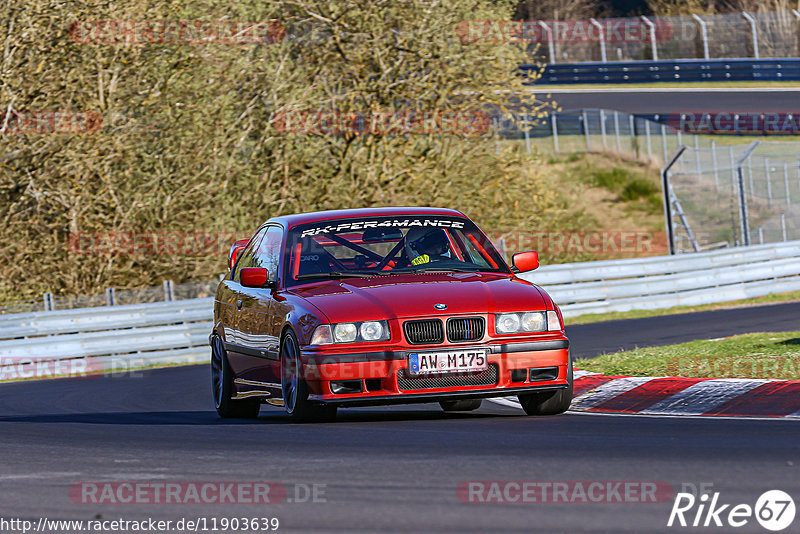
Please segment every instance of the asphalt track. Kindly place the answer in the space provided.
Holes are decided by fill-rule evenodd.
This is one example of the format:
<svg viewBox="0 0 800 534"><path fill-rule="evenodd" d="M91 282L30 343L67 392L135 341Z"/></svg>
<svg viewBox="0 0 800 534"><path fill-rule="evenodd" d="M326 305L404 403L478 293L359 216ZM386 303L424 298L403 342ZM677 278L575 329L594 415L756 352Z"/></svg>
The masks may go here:
<svg viewBox="0 0 800 534"><path fill-rule="evenodd" d="M492 504L461 502L455 490L467 481L664 481L677 491L684 485L712 484L722 503L754 503L762 492L779 487L800 502L800 424L794 421L587 415L527 418L517 410L487 402L479 411L467 414L443 414L436 405L343 410L336 424L306 425L289 423L280 409L265 407L258 421L221 421L214 412L209 393L209 373L206 366L190 366L106 377L0 384L0 514L3 518L146 519L278 517L283 531L344 532L666 532L672 500L653 503L560 503ZM84 504L71 501L68 490L75 483L106 481L171 482L182 481L271 481L286 484L291 498L295 485L318 485L322 494L317 502L287 502L267 505L129 504ZM634 343L660 328L659 343L706 332L709 338L736 328L749 315L753 328L770 325L790 330L792 313L799 318L797 304L747 309L738 319L721 312L612 323L571 329L574 346L585 352L620 343ZM752 520L741 532L764 531Z"/></svg>
<svg viewBox="0 0 800 534"><path fill-rule="evenodd" d="M542 101L555 101L563 110L598 108L613 110L636 114L660 114L702 112L731 112L750 113L773 112L797 112L800 105L800 88L764 88L760 89L740 88L689 88L676 86L668 88L627 88L571 89L567 87L541 90L534 89L533 93Z"/></svg>

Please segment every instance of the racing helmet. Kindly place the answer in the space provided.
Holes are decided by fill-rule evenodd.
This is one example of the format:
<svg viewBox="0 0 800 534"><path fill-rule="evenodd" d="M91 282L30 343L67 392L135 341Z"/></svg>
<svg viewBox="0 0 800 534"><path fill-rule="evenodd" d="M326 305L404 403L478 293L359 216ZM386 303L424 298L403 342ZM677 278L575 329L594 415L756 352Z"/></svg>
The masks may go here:
<svg viewBox="0 0 800 534"><path fill-rule="evenodd" d="M437 228L427 228L413 227L407 234L405 240L405 246L408 257L412 264L416 265L430 262L432 258L446 255L449 251L449 240L443 229Z"/></svg>

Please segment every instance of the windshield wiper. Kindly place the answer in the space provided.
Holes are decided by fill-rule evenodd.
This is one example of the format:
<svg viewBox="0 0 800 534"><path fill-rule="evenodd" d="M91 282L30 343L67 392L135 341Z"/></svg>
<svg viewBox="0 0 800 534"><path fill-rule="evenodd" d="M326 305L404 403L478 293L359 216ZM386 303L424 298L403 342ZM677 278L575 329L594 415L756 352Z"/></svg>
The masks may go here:
<svg viewBox="0 0 800 534"><path fill-rule="evenodd" d="M295 277L296 280L329 278L333 279L338 278L364 278L374 276L381 276L389 273L384 273L368 271L352 271L348 272L340 271L334 271L332 272L310 273L299 275Z"/></svg>
<svg viewBox="0 0 800 534"><path fill-rule="evenodd" d="M422 272L445 273L462 273L477 272L482 269L476 268L465 268L433 267L423 267L407 271L403 270L402 272L415 273Z"/></svg>

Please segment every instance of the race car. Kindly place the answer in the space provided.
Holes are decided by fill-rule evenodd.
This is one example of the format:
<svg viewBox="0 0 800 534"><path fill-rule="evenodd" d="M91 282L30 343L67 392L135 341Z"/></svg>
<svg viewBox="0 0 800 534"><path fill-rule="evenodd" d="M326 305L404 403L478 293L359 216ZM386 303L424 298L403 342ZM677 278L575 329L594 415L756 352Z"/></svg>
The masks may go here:
<svg viewBox="0 0 800 534"><path fill-rule="evenodd" d="M318 212L276 217L262 224L249 241L234 242L229 255L230 273L220 283L215 296L213 329L210 336L212 388L216 411L223 418L256 418L263 403L282 407L293 420L322 421L334 419L340 407L438 402L444 411L468 411L478 409L485 398L515 395L528 415L555 415L568 410L572 397L573 370L560 310L543 289L516 275L539 267L536 251L514 254L510 268L483 232L463 212L439 208L373 208Z"/></svg>

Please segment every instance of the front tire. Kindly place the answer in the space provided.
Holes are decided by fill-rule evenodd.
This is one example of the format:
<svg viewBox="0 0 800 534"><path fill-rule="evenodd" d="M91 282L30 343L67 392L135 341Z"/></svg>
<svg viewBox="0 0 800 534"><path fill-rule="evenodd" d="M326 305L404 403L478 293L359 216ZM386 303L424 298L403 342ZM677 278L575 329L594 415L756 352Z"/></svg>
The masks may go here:
<svg viewBox="0 0 800 534"><path fill-rule="evenodd" d="M232 372L227 359L227 354L219 336L215 335L212 340L211 370L212 388L216 411L221 418L256 418L260 410L260 401L256 399L232 399L234 389Z"/></svg>
<svg viewBox="0 0 800 534"><path fill-rule="evenodd" d="M285 410L292 419L299 422L322 422L335 420L337 412L337 406L317 403L308 400L309 391L306 383L302 375L302 365L300 360L299 347L295 334L290 330L284 335L281 351L281 384Z"/></svg>
<svg viewBox="0 0 800 534"><path fill-rule="evenodd" d="M440 401L439 403L444 412L463 411L470 411L477 410L482 404L482 399L465 399L463 400L452 400Z"/></svg>
<svg viewBox="0 0 800 534"><path fill-rule="evenodd" d="M527 415L556 415L566 412L570 407L573 395L573 372L571 356L568 365L567 375L568 387L564 389L527 394L518 396L518 399L523 409Z"/></svg>

